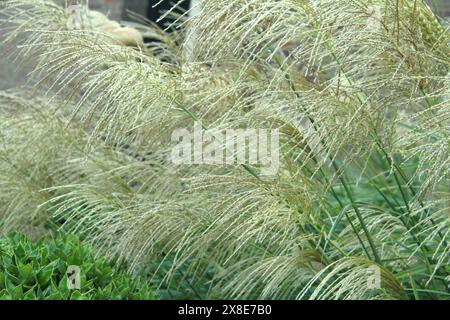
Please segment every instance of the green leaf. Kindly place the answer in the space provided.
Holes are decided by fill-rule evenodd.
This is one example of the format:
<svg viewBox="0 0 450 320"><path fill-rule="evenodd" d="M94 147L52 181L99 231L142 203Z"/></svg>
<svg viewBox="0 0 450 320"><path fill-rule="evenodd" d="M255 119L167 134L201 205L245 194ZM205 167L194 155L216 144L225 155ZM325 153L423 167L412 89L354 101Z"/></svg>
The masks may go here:
<svg viewBox="0 0 450 320"><path fill-rule="evenodd" d="M45 300L63 300L64 298L63 294L60 292L56 292L52 294L51 294L46 297L45 296Z"/></svg>
<svg viewBox="0 0 450 320"><path fill-rule="evenodd" d="M25 293L23 297L24 300L36 300L37 298L34 287L32 288Z"/></svg>
<svg viewBox="0 0 450 320"><path fill-rule="evenodd" d="M22 282L28 284L34 277L33 270L33 266L30 264L26 264L24 265L20 265L18 268L18 269Z"/></svg>
<svg viewBox="0 0 450 320"><path fill-rule="evenodd" d="M53 274L54 268L52 267L45 267L38 272L37 277L38 282L41 287L42 288L43 288L48 285Z"/></svg>
<svg viewBox="0 0 450 320"><path fill-rule="evenodd" d="M9 292L5 289L4 289L0 291L0 300L12 300L12 297Z"/></svg>
<svg viewBox="0 0 450 320"><path fill-rule="evenodd" d="M72 292L70 296L70 300L83 300L83 298L84 298L82 294L79 290L76 290Z"/></svg>
<svg viewBox="0 0 450 320"><path fill-rule="evenodd" d="M8 291L12 298L16 300L24 298L23 297L23 289L21 285L14 287L8 289Z"/></svg>
<svg viewBox="0 0 450 320"><path fill-rule="evenodd" d="M5 273L0 271L0 290L3 290L5 287L5 283L6 277Z"/></svg>
<svg viewBox="0 0 450 320"><path fill-rule="evenodd" d="M23 242L26 240L21 240L16 246L14 249L14 253L16 257L17 257L21 260L26 260L24 259L28 257L28 253L29 253L26 249L26 243Z"/></svg>
<svg viewBox="0 0 450 320"><path fill-rule="evenodd" d="M84 254L83 253L83 249L82 247L79 247L75 248L70 256L67 261L69 265L74 265L81 266L83 263Z"/></svg>

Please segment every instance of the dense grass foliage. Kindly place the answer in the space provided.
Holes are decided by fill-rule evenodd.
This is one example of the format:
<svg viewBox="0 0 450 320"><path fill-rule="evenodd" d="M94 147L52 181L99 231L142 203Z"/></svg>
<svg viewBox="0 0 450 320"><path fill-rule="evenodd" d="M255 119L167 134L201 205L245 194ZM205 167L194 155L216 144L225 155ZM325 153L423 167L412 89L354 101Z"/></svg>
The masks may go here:
<svg viewBox="0 0 450 320"><path fill-rule="evenodd" d="M75 236L58 235L56 238L43 240L33 243L20 233L11 236L0 238L0 299L20 299L33 300L38 299L61 300L96 300L111 299L142 300L155 299L155 295L152 290L142 278L134 278L122 271L116 269L102 257L94 257L91 247L82 245ZM70 289L67 285L67 272L70 265L80 266L80 289Z"/></svg>
<svg viewBox="0 0 450 320"><path fill-rule="evenodd" d="M0 11L6 43L16 43L15 55L35 68L29 77L36 82L35 88L0 92L0 231L20 230L36 236L44 233L50 219L91 242L99 253L129 262L130 271L143 273L170 298L171 288L187 290L193 298L349 299L449 299L450 148L450 34L447 23L433 13L421 0L204 0L198 16L178 15L169 33L140 18L141 24L133 24L145 37L157 40L147 45L125 46L114 34L88 27L81 30L68 30L65 9L48 0L4 0ZM259 166L174 165L170 160L172 131L181 128L192 128L194 121L201 121L204 128L256 128L280 130L280 168L274 176L261 176ZM368 270L379 269L382 284L378 289L368 286Z"/></svg>

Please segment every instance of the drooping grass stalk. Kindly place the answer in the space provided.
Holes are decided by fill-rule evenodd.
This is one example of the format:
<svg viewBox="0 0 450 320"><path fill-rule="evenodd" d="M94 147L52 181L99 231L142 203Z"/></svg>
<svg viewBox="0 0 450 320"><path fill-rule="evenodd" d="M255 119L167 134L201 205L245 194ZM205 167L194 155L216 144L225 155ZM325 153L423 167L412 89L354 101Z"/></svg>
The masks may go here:
<svg viewBox="0 0 450 320"><path fill-rule="evenodd" d="M330 155L329 158L332 164L335 171L339 176L338 178L342 185L343 185L346 192L349 197L352 206L355 211L360 222L364 232L369 242L375 261L381 265L381 261L374 244L370 234L358 209L351 196L350 191L347 186L345 179L339 174L340 171L334 159ZM367 256L370 258L368 251L355 226L349 217L347 212L344 212L345 215L352 228L360 243ZM333 196L338 202L342 210L344 210L345 206L337 195L330 181L326 181L329 183L331 191ZM303 107L302 110L305 114L316 132L320 132L315 121ZM300 98L293 82L290 78L289 74L285 72L285 77L295 95ZM283 68L284 64L275 58L275 61L278 65L279 68ZM321 172L322 176L326 178L326 175L323 171L321 167L319 167L319 172ZM326 147L326 144L321 137L320 141L323 146ZM317 165L318 163L314 156L312 158Z"/></svg>

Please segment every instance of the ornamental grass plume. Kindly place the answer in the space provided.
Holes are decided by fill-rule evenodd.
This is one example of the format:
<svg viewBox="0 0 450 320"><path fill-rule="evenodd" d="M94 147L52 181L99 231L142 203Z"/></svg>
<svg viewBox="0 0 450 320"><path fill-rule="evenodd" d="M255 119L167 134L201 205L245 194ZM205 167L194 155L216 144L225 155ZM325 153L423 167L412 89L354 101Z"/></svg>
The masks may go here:
<svg viewBox="0 0 450 320"><path fill-rule="evenodd" d="M157 42L129 48L99 29L68 30L66 10L49 0L3 0L0 8L3 42L16 43L16 55L34 66L35 87L0 93L0 230L5 233L14 230L42 233L53 223L90 241L99 253L129 261L131 272L149 275L161 290L187 279L187 290L197 298L286 299L448 299L449 271L450 122L449 25L434 14L422 0L255 0L203 0L197 15L166 13L176 17L169 33L142 19L134 28ZM263 128L280 130L280 168L274 176L261 176L259 166L174 165L170 160L172 131L192 125L200 120L205 128ZM373 269L380 282L369 282Z"/></svg>

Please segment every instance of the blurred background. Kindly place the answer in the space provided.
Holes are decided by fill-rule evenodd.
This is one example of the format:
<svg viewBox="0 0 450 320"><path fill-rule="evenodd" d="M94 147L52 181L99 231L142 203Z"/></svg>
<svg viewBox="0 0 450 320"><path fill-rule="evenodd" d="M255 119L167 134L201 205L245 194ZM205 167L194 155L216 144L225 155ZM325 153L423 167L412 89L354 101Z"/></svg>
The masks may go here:
<svg viewBox="0 0 450 320"><path fill-rule="evenodd" d="M152 21L156 21L160 16L162 11L167 10L174 3L178 3L178 0L164 0L156 9L152 6L161 0L89 0L89 5L91 9L99 11L103 13L113 20L129 20L127 12L131 11L147 17ZM1 60L0 61L0 90L15 87L24 83L25 75L26 71L17 69L17 63L12 63L12 59L3 54L6 51L10 52L9 48L0 47ZM443 17L450 18L450 0L427 0L431 8L438 11L439 15ZM180 3L183 8L188 9L190 4L190 0L185 0Z"/></svg>

